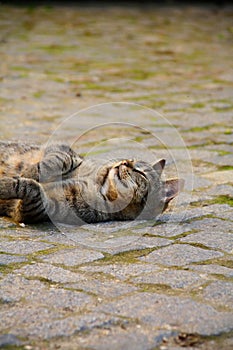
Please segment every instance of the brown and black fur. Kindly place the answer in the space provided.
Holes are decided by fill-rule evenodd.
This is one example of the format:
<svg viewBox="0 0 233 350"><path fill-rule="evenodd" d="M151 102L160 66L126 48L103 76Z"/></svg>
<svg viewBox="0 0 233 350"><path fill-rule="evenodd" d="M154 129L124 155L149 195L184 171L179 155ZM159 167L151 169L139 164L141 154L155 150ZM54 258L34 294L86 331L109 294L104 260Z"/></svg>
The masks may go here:
<svg viewBox="0 0 233 350"><path fill-rule="evenodd" d="M183 180L173 179L165 182L161 180L161 174L165 164L165 160L161 160L152 166L144 161L121 159L113 160L106 163L96 160L84 159L75 153L67 144L56 144L44 147L13 142L0 142L0 215L11 217L17 222L31 223L47 221L59 222L71 224L90 223L113 220L132 220L138 218L152 219L166 208L170 200L176 196L183 185Z"/></svg>

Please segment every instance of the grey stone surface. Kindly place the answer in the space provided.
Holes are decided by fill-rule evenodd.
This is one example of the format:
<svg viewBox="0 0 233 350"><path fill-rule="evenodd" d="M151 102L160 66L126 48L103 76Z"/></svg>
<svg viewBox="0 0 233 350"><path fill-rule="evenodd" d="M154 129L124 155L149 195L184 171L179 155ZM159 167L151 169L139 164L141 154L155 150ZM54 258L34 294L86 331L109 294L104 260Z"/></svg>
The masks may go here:
<svg viewBox="0 0 233 350"><path fill-rule="evenodd" d="M16 273L21 274L28 277L44 278L50 281L55 282L61 283L74 282L82 280L85 280L85 276L80 274L80 273L73 272L63 268L54 266L49 264L41 263L36 263L38 264L28 265L23 267L17 270L15 270Z"/></svg>
<svg viewBox="0 0 233 350"><path fill-rule="evenodd" d="M233 186L231 185L220 184L211 188L208 192L208 194L216 196L225 195L225 196L229 196L233 197Z"/></svg>
<svg viewBox="0 0 233 350"><path fill-rule="evenodd" d="M216 218L205 218L205 219L193 221L189 226L190 230L193 229L207 232L212 233L216 232L220 234L222 232L233 232L233 229L232 222L227 221Z"/></svg>
<svg viewBox="0 0 233 350"><path fill-rule="evenodd" d="M120 316L134 318L139 320L145 324L153 324L154 327L170 328L177 329L182 328L184 332L194 333L196 332L203 335L218 334L232 330L233 313L227 312L218 312L213 307L200 303L194 301L188 298L183 298L167 296L154 293L140 293L103 305L98 308L99 311Z"/></svg>
<svg viewBox="0 0 233 350"><path fill-rule="evenodd" d="M1 280L0 281L0 297L2 302L5 303L12 303L17 302L24 298L35 295L39 294L43 295L43 292L47 291L45 286L42 282L35 280L29 280L21 276L18 276L13 274L9 274Z"/></svg>
<svg viewBox="0 0 233 350"><path fill-rule="evenodd" d="M155 248L159 247L166 246L172 243L171 241L163 238L151 237L130 236L126 237L123 236L122 238L115 238L108 240L108 242L107 246L102 246L102 244L98 244L98 248L110 254L116 254L133 250L141 250L147 248Z"/></svg>
<svg viewBox="0 0 233 350"><path fill-rule="evenodd" d="M22 344L22 343L15 335L11 334L7 333L9 334L4 334L0 335L0 347L3 348L9 346L7 347L12 346L18 346Z"/></svg>
<svg viewBox="0 0 233 350"><path fill-rule="evenodd" d="M9 308L2 308L0 312L0 325L1 329L4 333L11 328L11 333L17 336L25 337L28 336L28 329L29 325L32 330L33 328L35 333L39 324L44 324L44 328L50 322L54 321L62 316L62 314L54 310L52 311L51 309L31 304L19 303ZM47 332L49 333L49 328L47 328Z"/></svg>
<svg viewBox="0 0 233 350"><path fill-rule="evenodd" d="M126 294L128 294L138 289L136 288L138 287L123 283L125 284L118 282L120 281L113 280L115 281L107 281L103 279L99 278L100 279L91 279L87 281L81 281L78 283L72 284L72 283L65 285L68 288L77 289L82 290L86 292L91 293L98 296L100 301L102 297L106 298L113 298Z"/></svg>
<svg viewBox="0 0 233 350"><path fill-rule="evenodd" d="M144 264L132 263L130 264L124 264L126 265L120 264L111 264L100 266L89 266L81 267L80 270L88 272L101 272L105 274L108 274L115 277L120 280L125 280L131 277L131 276L135 276L156 271L160 268L154 264Z"/></svg>
<svg viewBox="0 0 233 350"><path fill-rule="evenodd" d="M8 265L14 263L19 263L27 261L27 258L26 258L22 256L17 256L6 254L0 254L0 266L3 265Z"/></svg>
<svg viewBox="0 0 233 350"><path fill-rule="evenodd" d="M213 282L204 289L203 294L204 298L211 301L215 304L219 304L224 305L224 306L233 308L233 283L229 282L219 281L215 281L217 282Z"/></svg>
<svg viewBox="0 0 233 350"><path fill-rule="evenodd" d="M158 236L171 237L175 236L180 235L188 231L188 229L183 225L176 224L170 223L162 223L164 224L156 225L153 227L148 226L148 227L143 228L135 230L132 232L140 233L146 235L146 234Z"/></svg>
<svg viewBox="0 0 233 350"><path fill-rule="evenodd" d="M199 271L204 273L213 274L217 274L222 275L228 277L233 277L233 269L223 266L215 264L209 264L205 265L191 265L188 267L192 270Z"/></svg>
<svg viewBox="0 0 233 350"><path fill-rule="evenodd" d="M11 319L13 315L20 315L18 323L14 333L31 339L35 337L38 339L50 339L55 337L68 336L72 335L78 332L87 332L95 328L106 328L111 327L120 322L124 325L124 321L114 316L108 316L102 313L90 313L82 315L74 315L65 317L60 314L52 312L42 308L37 309L32 307L31 309L25 308L24 310L16 309L2 315L6 320L6 325L14 326L13 320Z"/></svg>
<svg viewBox="0 0 233 350"><path fill-rule="evenodd" d="M34 241L23 241L19 240L18 239L17 244L13 241L7 241L1 240L0 245L0 251L13 254L20 254L25 255L40 251L46 250L54 247L54 245L46 243Z"/></svg>
<svg viewBox="0 0 233 350"><path fill-rule="evenodd" d="M42 260L47 263L51 263L60 264L67 266L72 266L79 265L81 264L90 262L104 258L104 256L102 253L94 251L81 248L78 248L74 249L70 249L62 250L57 253L49 254L45 256L40 256L40 260Z"/></svg>
<svg viewBox="0 0 233 350"><path fill-rule="evenodd" d="M196 247L191 246L187 244L176 244L171 246L165 247L159 250L156 250L149 254L145 257L139 259L146 262L152 262L163 265L172 266L182 266L194 262L203 261L216 258L223 256L223 254L212 250L208 250Z"/></svg>
<svg viewBox="0 0 233 350"><path fill-rule="evenodd" d="M158 284L167 285L175 289L185 289L189 287L196 287L204 283L208 280L207 275L200 275L196 273L193 273L189 271L177 270L163 270L165 271L160 271L147 274L144 274L131 280L135 283Z"/></svg>
<svg viewBox="0 0 233 350"><path fill-rule="evenodd" d="M90 296L84 293L78 291L68 290L63 289L59 288L52 287L48 289L50 290L45 290L41 293L34 292L33 295L28 295L26 299L30 303L35 303L38 305L46 306L53 309L57 310L61 309L62 310L67 310L73 312L77 312L83 309L87 304L91 304L94 299Z"/></svg>
<svg viewBox="0 0 233 350"><path fill-rule="evenodd" d="M171 336L171 338L176 336L177 332L166 330L161 331L154 329L153 330L144 326L138 324L130 325L127 324L122 327L121 326L117 326L110 330L106 328L103 333L103 329L93 329L91 336L89 333L85 336L80 335L76 337L74 341L78 346L82 347L86 346L91 349L102 350L110 350L108 349L116 350L120 349L129 350L140 350L142 349L147 350L152 349L158 346L162 343L167 341ZM70 344L68 340L64 340L61 344L62 349L66 350L70 349Z"/></svg>
<svg viewBox="0 0 233 350"><path fill-rule="evenodd" d="M191 234L188 236L181 239L180 240L181 242L190 243L196 243L201 244L207 247L224 251L229 253L233 253L233 233L228 233L222 232L222 230L221 226L218 226L218 229L215 228L214 231L210 231L207 229L203 229L203 231L199 233L195 233Z"/></svg>

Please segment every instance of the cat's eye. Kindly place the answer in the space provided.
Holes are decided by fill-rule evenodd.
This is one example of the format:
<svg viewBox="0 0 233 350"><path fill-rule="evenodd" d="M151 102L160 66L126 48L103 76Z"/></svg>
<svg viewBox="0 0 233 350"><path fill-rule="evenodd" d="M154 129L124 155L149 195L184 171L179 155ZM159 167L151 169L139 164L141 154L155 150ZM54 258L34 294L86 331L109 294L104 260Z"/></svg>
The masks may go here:
<svg viewBox="0 0 233 350"><path fill-rule="evenodd" d="M133 171L138 173L139 174L148 181L146 174L140 169L141 168L136 167L132 169L134 170Z"/></svg>

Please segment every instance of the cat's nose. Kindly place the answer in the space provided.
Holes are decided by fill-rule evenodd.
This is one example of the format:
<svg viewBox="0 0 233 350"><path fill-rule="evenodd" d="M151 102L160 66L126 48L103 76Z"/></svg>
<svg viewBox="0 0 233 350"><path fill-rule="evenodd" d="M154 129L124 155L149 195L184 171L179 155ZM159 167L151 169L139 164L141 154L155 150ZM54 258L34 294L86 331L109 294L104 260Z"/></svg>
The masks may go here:
<svg viewBox="0 0 233 350"><path fill-rule="evenodd" d="M122 165L128 166L128 162L129 161L125 160L121 162L121 166Z"/></svg>

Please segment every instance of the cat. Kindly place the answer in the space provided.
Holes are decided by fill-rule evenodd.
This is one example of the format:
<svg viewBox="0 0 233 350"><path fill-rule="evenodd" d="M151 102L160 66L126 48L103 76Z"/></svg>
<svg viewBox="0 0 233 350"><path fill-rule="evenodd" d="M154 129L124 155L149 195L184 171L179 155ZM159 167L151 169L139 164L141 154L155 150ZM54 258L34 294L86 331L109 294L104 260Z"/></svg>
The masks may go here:
<svg viewBox="0 0 233 350"><path fill-rule="evenodd" d="M165 210L168 204L179 192L183 187L184 183L183 179L173 179L162 181L161 176L166 161L162 159L153 165L143 161L132 159L115 159L107 162L96 159L85 159L77 154L67 144L56 144L48 146L42 146L13 142L0 142L0 215L9 217L19 223L35 223L48 221L72 224L93 223L118 220L152 219Z"/></svg>

